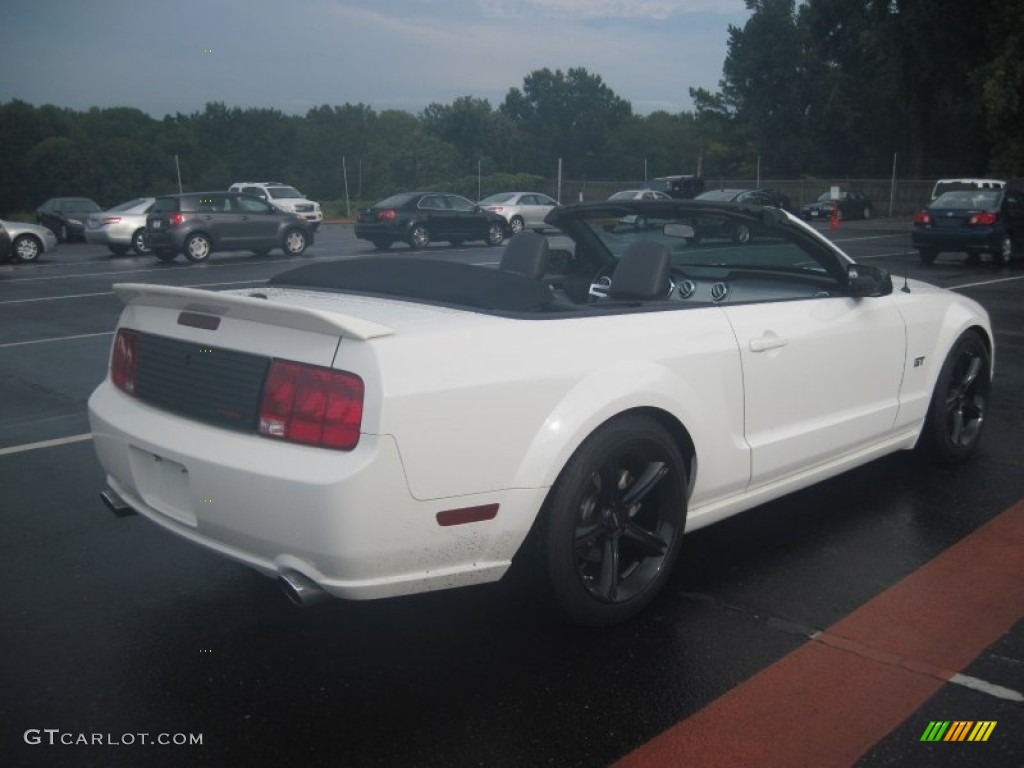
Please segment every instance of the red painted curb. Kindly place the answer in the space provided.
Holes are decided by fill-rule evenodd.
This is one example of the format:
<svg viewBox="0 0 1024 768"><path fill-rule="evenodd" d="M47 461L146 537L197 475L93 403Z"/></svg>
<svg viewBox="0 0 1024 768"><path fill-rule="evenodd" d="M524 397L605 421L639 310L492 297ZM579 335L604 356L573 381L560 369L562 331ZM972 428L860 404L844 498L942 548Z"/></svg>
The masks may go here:
<svg viewBox="0 0 1024 768"><path fill-rule="evenodd" d="M1020 576L1021 554L1024 549L1024 505L1021 501L803 646L615 763L616 768L639 768L649 766L698 766L708 768L756 765L760 768L849 766L911 715L949 679L1024 617L1024 578Z"/></svg>

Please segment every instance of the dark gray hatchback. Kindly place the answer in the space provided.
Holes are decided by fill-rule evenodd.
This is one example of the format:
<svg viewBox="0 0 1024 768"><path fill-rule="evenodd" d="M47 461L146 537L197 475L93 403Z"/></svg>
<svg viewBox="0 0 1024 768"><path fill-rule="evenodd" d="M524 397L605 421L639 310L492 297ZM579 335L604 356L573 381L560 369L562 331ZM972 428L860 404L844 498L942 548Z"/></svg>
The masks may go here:
<svg viewBox="0 0 1024 768"><path fill-rule="evenodd" d="M313 241L313 229L296 215L283 212L253 196L232 192L217 191L162 196L157 198L147 217L144 241L160 260L173 261L180 252L191 262L204 262L214 251L247 250L262 256L275 248L281 248L286 255L300 255Z"/></svg>

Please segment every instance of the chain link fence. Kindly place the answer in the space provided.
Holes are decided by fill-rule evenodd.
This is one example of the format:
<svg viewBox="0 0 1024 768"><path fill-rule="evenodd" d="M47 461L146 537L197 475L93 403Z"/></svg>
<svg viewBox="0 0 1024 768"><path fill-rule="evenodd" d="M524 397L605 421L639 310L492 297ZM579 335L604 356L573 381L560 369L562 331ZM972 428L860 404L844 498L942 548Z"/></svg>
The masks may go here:
<svg viewBox="0 0 1024 768"><path fill-rule="evenodd" d="M789 198L794 209L817 199L822 193L829 192L832 186L838 186L844 191L857 191L866 195L871 202L876 216L906 217L912 215L929 201L935 179L858 179L845 178L819 179L757 179L705 178L706 189L737 189L776 188ZM561 200L562 204L601 201L618 191L645 187L644 181L570 180L563 179L561 185ZM537 190L557 196L557 180L551 179L544 182L544 189Z"/></svg>

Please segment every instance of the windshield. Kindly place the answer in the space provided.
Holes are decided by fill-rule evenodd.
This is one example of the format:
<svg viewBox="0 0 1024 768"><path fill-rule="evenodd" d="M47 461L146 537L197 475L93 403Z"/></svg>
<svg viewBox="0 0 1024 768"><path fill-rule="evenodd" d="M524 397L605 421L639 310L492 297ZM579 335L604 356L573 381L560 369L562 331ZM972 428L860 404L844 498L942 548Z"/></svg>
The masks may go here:
<svg viewBox="0 0 1024 768"><path fill-rule="evenodd" d="M700 200L723 201L730 201L739 193L735 190L713 190L702 193L694 199Z"/></svg>
<svg viewBox="0 0 1024 768"><path fill-rule="evenodd" d="M120 204L108 209L111 212L121 212L128 211L134 208L145 204L153 200L150 198L137 198Z"/></svg>
<svg viewBox="0 0 1024 768"><path fill-rule="evenodd" d="M668 246L674 268L693 275L711 273L724 276L731 270L739 269L822 274L835 267L835 256L816 247L799 230L784 223L765 223L761 219L718 212L668 209L646 210L640 215L640 206L609 206L587 214L581 221L589 231L588 239L596 238L616 260L636 241L660 242ZM643 220L643 226L637 227L638 213Z"/></svg>
<svg viewBox="0 0 1024 768"><path fill-rule="evenodd" d="M90 200L68 200L62 206L62 210L68 212L99 212L101 209L96 203Z"/></svg>
<svg viewBox="0 0 1024 768"><path fill-rule="evenodd" d="M946 192L932 202L930 207L934 209L992 209L998 207L998 199L1000 192L995 190L959 190Z"/></svg>
<svg viewBox="0 0 1024 768"><path fill-rule="evenodd" d="M514 196L514 193L498 193L489 196L481 200L479 204L481 205L498 204L511 201Z"/></svg>
<svg viewBox="0 0 1024 768"><path fill-rule="evenodd" d="M418 193L400 193L387 198L375 204L374 208L395 208L403 206L419 196Z"/></svg>
<svg viewBox="0 0 1024 768"><path fill-rule="evenodd" d="M637 193L634 191L622 191L613 194L607 199L612 200L631 200L635 199Z"/></svg>
<svg viewBox="0 0 1024 768"><path fill-rule="evenodd" d="M270 198L275 199L285 199L304 198L303 194L294 188L289 186L280 186L276 187L268 187L267 192Z"/></svg>

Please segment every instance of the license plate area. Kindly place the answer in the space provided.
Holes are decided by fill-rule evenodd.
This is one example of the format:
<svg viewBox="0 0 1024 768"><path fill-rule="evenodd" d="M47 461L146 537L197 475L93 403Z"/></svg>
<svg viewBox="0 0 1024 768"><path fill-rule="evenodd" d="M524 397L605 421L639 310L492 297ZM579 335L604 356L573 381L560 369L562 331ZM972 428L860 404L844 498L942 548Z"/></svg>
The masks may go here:
<svg viewBox="0 0 1024 768"><path fill-rule="evenodd" d="M191 487L188 470L183 464L149 452L132 448L132 465L138 491L142 499L149 507L178 522L191 527L197 527L196 502L195 495Z"/></svg>

